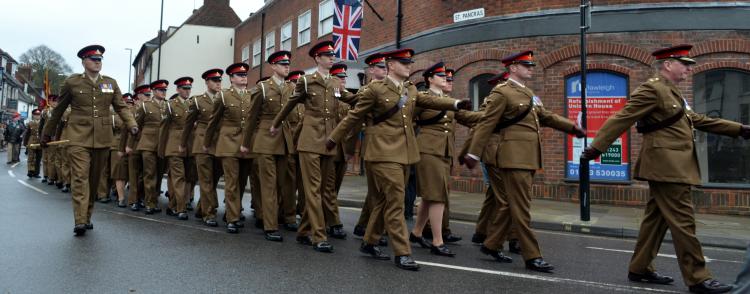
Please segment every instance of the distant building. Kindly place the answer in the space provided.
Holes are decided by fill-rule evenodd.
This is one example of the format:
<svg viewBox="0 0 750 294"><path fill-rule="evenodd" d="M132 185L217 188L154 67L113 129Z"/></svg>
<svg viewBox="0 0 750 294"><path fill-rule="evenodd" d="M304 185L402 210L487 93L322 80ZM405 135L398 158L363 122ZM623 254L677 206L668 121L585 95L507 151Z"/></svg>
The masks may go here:
<svg viewBox="0 0 750 294"><path fill-rule="evenodd" d="M39 105L39 103L43 97L42 91L30 82L31 70L29 66L20 65L10 54L0 49L0 69L1 73L0 82L0 121L5 121L11 118L15 112L19 112L24 119L30 118L30 112Z"/></svg>

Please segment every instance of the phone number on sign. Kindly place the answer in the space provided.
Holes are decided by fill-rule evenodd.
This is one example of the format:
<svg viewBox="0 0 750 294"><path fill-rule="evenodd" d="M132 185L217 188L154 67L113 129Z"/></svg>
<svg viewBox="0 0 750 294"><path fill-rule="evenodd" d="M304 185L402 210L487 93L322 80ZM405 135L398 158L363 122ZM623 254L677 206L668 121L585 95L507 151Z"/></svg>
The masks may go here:
<svg viewBox="0 0 750 294"><path fill-rule="evenodd" d="M590 176L605 177L625 177L626 175L624 171L604 170L590 170L589 173ZM579 175L579 171L580 170L571 168L570 170L569 168L569 175L573 176L577 176Z"/></svg>

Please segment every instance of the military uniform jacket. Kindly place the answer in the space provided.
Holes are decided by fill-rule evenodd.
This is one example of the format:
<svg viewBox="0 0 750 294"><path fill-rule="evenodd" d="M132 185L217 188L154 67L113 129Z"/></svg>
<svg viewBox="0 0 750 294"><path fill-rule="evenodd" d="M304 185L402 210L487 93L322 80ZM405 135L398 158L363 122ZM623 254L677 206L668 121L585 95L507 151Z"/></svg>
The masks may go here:
<svg viewBox="0 0 750 294"><path fill-rule="evenodd" d="M71 111L70 107L64 111L59 124L58 122L58 127L56 131L54 136L60 140L69 140L68 136L69 130L68 125ZM63 145L67 145L67 142L66 144Z"/></svg>
<svg viewBox="0 0 750 294"><path fill-rule="evenodd" d="M115 80L102 74L94 82L83 74L75 74L68 78L62 86L57 106L53 111L49 120L45 125L43 133L48 136L52 136L65 110L70 106L71 112L69 117L67 139L71 141L67 145L91 148L109 148L113 139L110 105L114 110L125 122L128 128L136 127L136 124L125 103L121 98L122 94Z"/></svg>
<svg viewBox="0 0 750 294"><path fill-rule="evenodd" d="M128 147L131 149L131 153L137 153L136 146L141 133L140 131L137 135L133 135L128 131L124 131L120 133L120 138L118 150L122 152L126 152L125 148ZM136 121L138 120L138 114L137 109L138 105L129 106L129 110L132 114Z"/></svg>
<svg viewBox="0 0 750 294"><path fill-rule="evenodd" d="M248 125L247 117L252 103L249 91L230 88L219 93L219 97L214 102L212 115L206 130L202 146L216 145L215 156L222 157L252 158L251 154L244 154L240 152L240 147L243 141L244 130Z"/></svg>
<svg viewBox="0 0 750 294"><path fill-rule="evenodd" d="M688 106L682 119L668 127L648 133L643 134L643 140L638 159L634 167L634 175L636 179L652 181L689 184L696 185L701 183L696 150L695 151L693 129L730 136L739 136L742 124L721 119L712 118L693 112ZM647 124L651 124L665 120L679 113L685 104L680 92L674 84L662 77L656 77L639 86L633 93L623 109L608 119L600 129L591 145L595 149L605 152L610 144L637 121L641 121Z"/></svg>
<svg viewBox="0 0 750 294"><path fill-rule="evenodd" d="M215 99L218 99L219 94L212 98L207 92L201 95L191 97L188 102L189 104L189 109L185 123L186 127L183 131L181 137L181 145L188 149L189 146L191 154L214 154L216 147L215 143L205 146L208 147L208 152L203 151L204 138L206 134L206 130L210 121L214 106Z"/></svg>
<svg viewBox="0 0 750 294"><path fill-rule="evenodd" d="M179 146L181 146L182 135L186 127L186 123L189 110L188 102L179 96L168 101L166 101L164 109L164 117L159 134L159 154L163 157L169 156L186 157L188 154L186 146L182 152L179 151Z"/></svg>
<svg viewBox="0 0 750 294"><path fill-rule="evenodd" d="M482 118L482 113L465 111L466 110L452 111L446 111L444 112L437 110L417 108L415 111L415 119L418 121L425 121L437 118L438 115L443 115L440 119L430 124L419 126L419 131L417 137L417 143L420 153L452 158L454 153L455 133L456 123L467 125L478 122ZM424 94L440 95L439 97L445 97L440 94L425 92L421 92Z"/></svg>
<svg viewBox="0 0 750 294"><path fill-rule="evenodd" d="M472 141L474 137L475 127L478 121L467 125L471 128L465 142L464 143L459 154L459 157L463 157L467 154L470 147ZM492 95L484 98L484 100L478 109L475 115L483 116L486 109L486 106L491 100ZM494 145L498 144L496 136L489 138L488 146L489 145L493 144L492 140L494 139Z"/></svg>
<svg viewBox="0 0 750 294"><path fill-rule="evenodd" d="M337 115L340 100L350 104L356 102L357 96L340 87L340 80L333 78L325 79L319 72L312 74L301 77L296 84L294 92L287 103L274 119L273 126L279 127L289 114L300 103L304 103L305 111L296 151L308 152L335 157L337 150L326 150L325 142L336 126L335 116Z"/></svg>
<svg viewBox="0 0 750 294"><path fill-rule="evenodd" d="M575 126L573 122L563 117L546 110L541 102L528 87L523 87L512 81L509 81L498 85L492 90L489 96L490 101L486 107L484 116L476 126L473 137L479 140L473 140L469 149L469 153L480 157L487 164L502 168L536 170L542 168L541 135L541 126L545 126L566 132L572 132ZM512 119L525 111L529 107L533 107L531 111L520 121L495 133L493 131L498 123ZM529 106L532 99L536 101Z"/></svg>
<svg viewBox="0 0 750 294"><path fill-rule="evenodd" d="M30 143L31 144L38 144L40 141L40 122L32 120L32 121L28 123L24 134L23 145L28 147ZM38 149L38 147L32 147L29 149Z"/></svg>
<svg viewBox="0 0 750 294"><path fill-rule="evenodd" d="M114 135L110 150L120 150L119 148L121 144L122 134L123 132L128 133L128 131L123 122L121 118L117 115L111 115L113 132Z"/></svg>
<svg viewBox="0 0 750 294"><path fill-rule="evenodd" d="M163 112L164 102L154 99L144 102L137 106L136 111L136 121L140 131L137 137L137 141L135 150L142 151L158 152L159 134ZM136 136L129 136L129 140L135 140Z"/></svg>
<svg viewBox="0 0 750 294"><path fill-rule="evenodd" d="M270 128L275 117L288 102L289 97L293 94L294 88L286 86L286 83L278 84L271 78L260 83L251 91L252 99L252 103L248 119L249 123L249 127L245 129L244 141L242 145L250 148L252 153L271 155L279 155L290 154L294 152L293 131L289 123L286 119L281 121L281 134L276 136L270 135ZM252 136L252 132L255 132L255 136Z"/></svg>
<svg viewBox="0 0 750 294"><path fill-rule="evenodd" d="M367 136L364 160L378 162L393 162L407 165L416 163L420 160L420 156L412 123L415 107L443 110L455 110L456 99L442 98L419 93L415 86L407 81L400 87L389 78L385 80L372 82L367 89L358 94L359 100L353 110L349 111L348 115L336 128L329 138L340 143L351 130L360 126L362 121L366 122L367 126L365 131ZM376 124L372 121L399 103L403 93L407 96L407 101L397 112L382 122Z"/></svg>

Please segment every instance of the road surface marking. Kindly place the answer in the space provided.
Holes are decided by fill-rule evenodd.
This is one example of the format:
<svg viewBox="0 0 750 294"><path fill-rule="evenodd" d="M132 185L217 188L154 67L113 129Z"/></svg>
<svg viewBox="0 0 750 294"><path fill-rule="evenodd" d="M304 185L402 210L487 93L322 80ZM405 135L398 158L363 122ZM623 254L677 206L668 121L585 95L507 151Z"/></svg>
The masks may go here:
<svg viewBox="0 0 750 294"><path fill-rule="evenodd" d="M611 249L607 248L595 247L585 247L588 249L605 251L616 252L633 254L634 252L635 251L629 250ZM713 259L706 256L704 256L706 262L708 263L713 261L722 262L732 263L743 264L743 262L739 261L725 260L717 259ZM677 258L677 256L673 254L666 254L658 253L657 256L668 258L678 259Z"/></svg>
<svg viewBox="0 0 750 294"><path fill-rule="evenodd" d="M11 165L11 168L15 168L16 166L20 164L20 161L16 163Z"/></svg>
<svg viewBox="0 0 750 294"><path fill-rule="evenodd" d="M149 221L165 224L175 225L187 228L196 229L209 232L216 233L225 233L222 231L214 230L212 229L204 228L183 224L170 222L151 218L142 216L134 215L127 213L114 211L106 209L102 209L102 210L110 213L128 217Z"/></svg>
<svg viewBox="0 0 750 294"><path fill-rule="evenodd" d="M8 173L10 176L15 178L16 177L13 171L12 170L8 170Z"/></svg>
<svg viewBox="0 0 750 294"><path fill-rule="evenodd" d="M559 283L577 284L609 290L622 291L645 291L665 293L680 293L682 292L654 288L631 286L597 282L547 276L543 276L526 274L491 270L459 266L437 263L418 261L418 264L437 267L474 272L508 277Z"/></svg>
<svg viewBox="0 0 750 294"><path fill-rule="evenodd" d="M31 185L20 179L17 179L18 182L23 185L44 195L48 195L48 193L38 188Z"/></svg>

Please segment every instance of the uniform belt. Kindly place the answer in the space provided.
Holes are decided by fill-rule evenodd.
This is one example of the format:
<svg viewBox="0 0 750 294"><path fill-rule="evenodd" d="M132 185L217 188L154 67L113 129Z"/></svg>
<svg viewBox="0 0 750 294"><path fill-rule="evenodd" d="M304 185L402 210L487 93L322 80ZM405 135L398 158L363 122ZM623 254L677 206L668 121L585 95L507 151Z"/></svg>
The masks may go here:
<svg viewBox="0 0 750 294"><path fill-rule="evenodd" d="M94 109L93 111L89 112L90 111L78 110L73 110L70 112L70 116L89 117L96 117L94 118L103 117L109 117L111 114L109 110L110 109L102 110L98 110Z"/></svg>

